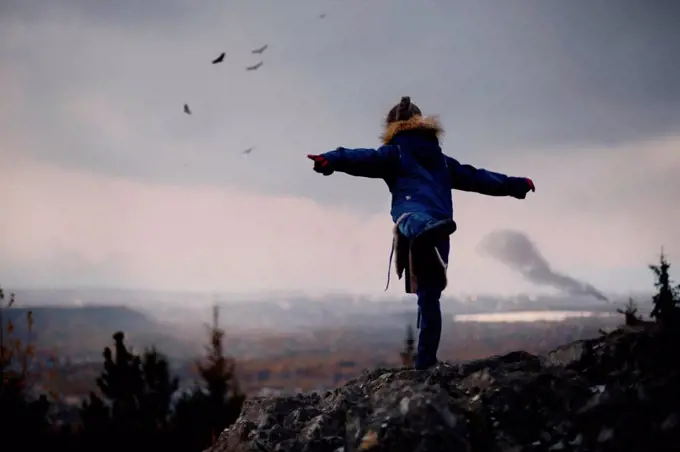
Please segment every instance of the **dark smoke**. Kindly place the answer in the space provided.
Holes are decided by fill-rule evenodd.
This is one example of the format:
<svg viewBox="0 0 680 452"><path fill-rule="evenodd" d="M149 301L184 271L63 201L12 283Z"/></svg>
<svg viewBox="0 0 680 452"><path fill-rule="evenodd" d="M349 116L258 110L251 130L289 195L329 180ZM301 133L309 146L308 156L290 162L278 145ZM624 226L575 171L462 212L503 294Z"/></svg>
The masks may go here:
<svg viewBox="0 0 680 452"><path fill-rule="evenodd" d="M523 233L510 230L500 230L489 233L478 245L478 251L493 257L522 274L525 279L537 285L550 286L572 295L591 295L600 300L608 301L607 297L590 284L579 281L571 277L552 270L550 264L541 254L533 242Z"/></svg>

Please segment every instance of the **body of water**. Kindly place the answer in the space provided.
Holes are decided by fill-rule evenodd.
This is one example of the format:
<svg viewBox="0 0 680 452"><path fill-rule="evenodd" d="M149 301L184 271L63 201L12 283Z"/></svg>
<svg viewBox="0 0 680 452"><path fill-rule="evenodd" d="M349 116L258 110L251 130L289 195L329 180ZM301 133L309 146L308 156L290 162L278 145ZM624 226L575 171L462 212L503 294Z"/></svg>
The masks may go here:
<svg viewBox="0 0 680 452"><path fill-rule="evenodd" d="M454 320L460 322L525 322L548 321L561 321L572 318L585 317L610 317L613 315L620 316L620 314L614 313L602 313L586 311L521 311L519 312L503 312L476 314L470 314L454 315Z"/></svg>

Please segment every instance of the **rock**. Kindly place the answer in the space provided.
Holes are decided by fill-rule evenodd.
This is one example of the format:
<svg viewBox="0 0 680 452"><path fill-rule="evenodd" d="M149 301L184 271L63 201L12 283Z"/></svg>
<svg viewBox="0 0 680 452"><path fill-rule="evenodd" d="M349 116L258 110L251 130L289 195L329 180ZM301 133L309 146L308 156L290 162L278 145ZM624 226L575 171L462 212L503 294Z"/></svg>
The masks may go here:
<svg viewBox="0 0 680 452"><path fill-rule="evenodd" d="M565 449L565 446L563 442L561 441L560 441L556 443L549 448L549 451L560 451Z"/></svg>
<svg viewBox="0 0 680 452"><path fill-rule="evenodd" d="M617 331L605 336L560 347L542 357L519 352L458 365L442 363L427 372L408 369L375 369L324 395L258 398L248 401L236 423L222 433L210 452L280 451L301 452L387 452L437 451L496 452L553 451L644 451L653 452L671 450L680 438L680 421L677 410L680 405L680 365L674 347L655 331Z"/></svg>
<svg viewBox="0 0 680 452"><path fill-rule="evenodd" d="M613 429L606 427L602 428L597 438L598 443L603 443L608 441L612 439L614 437L614 433Z"/></svg>
<svg viewBox="0 0 680 452"><path fill-rule="evenodd" d="M680 419L679 419L677 414L673 413L671 413L662 423L660 428L664 431L669 431L677 428L680 423Z"/></svg>
<svg viewBox="0 0 680 452"><path fill-rule="evenodd" d="M582 434L578 434L573 440L569 442L570 445L575 446L579 446L582 444L583 438Z"/></svg>
<svg viewBox="0 0 680 452"><path fill-rule="evenodd" d="M585 347L584 345L584 341L578 341L571 344L559 347L546 355L543 361L544 366L548 367L555 366L565 367L580 362L584 354Z"/></svg>

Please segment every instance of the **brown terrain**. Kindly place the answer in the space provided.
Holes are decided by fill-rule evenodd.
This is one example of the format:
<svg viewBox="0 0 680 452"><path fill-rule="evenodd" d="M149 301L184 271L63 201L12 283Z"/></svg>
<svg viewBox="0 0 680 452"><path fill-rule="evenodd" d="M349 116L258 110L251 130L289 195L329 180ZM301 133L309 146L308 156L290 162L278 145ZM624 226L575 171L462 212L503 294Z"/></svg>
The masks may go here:
<svg viewBox="0 0 680 452"><path fill-rule="evenodd" d="M298 334L276 334L252 338L252 350L266 350L266 355L252 356L248 353L237 354L237 371L242 389L249 395L292 391L327 390L338 386L359 375L366 368L400 366L401 362L400 353L404 349L405 329L362 334L358 331L335 329ZM622 322L620 317L608 318L583 318L552 322L494 323L452 322L444 326L440 358L449 361L465 361L518 350L540 353L570 341L598 336L600 328L608 328ZM102 369L99 361L69 363L62 362L53 372L40 371L40 384L47 390L75 399L81 398L96 388L96 379ZM175 371L185 385L197 380L196 365L198 357L173 361ZM229 342L225 341L225 350L230 351Z"/></svg>

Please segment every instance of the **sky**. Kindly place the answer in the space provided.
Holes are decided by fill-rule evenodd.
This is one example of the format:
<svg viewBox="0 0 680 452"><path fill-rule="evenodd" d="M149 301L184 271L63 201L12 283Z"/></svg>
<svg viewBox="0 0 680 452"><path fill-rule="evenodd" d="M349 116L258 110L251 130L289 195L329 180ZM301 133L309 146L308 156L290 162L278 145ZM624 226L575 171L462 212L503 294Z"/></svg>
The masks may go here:
<svg viewBox="0 0 680 452"><path fill-rule="evenodd" d="M508 269L476 252L478 241L495 229L517 229L529 235L555 269L586 280L603 291L649 290L653 279L648 269L662 246L671 259L680 259L679 208L680 183L680 4L671 1L558 1L254 0L243 1L134 0L0 0L0 283L6 286L110 286L254 293L273 290L380 294L385 283L391 238L388 191L383 181L314 174L305 155L344 147L376 147L385 113L405 94L427 114L438 115L446 130L443 151L464 163L534 180L538 190L523 201L454 192L454 215L460 229L452 236L449 294L541 292ZM209 62L224 50L226 62L215 66ZM255 72L244 68L261 60L265 63ZM269 44L263 55L252 55L251 50ZM398 295L404 288L399 281L389 291ZM194 110L190 117L181 111L185 102Z"/></svg>

